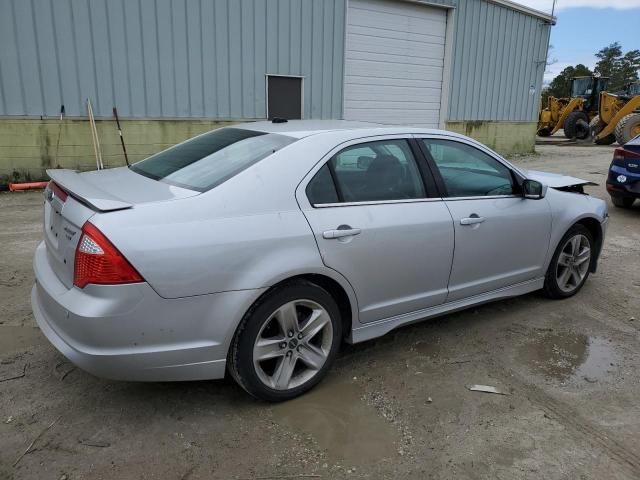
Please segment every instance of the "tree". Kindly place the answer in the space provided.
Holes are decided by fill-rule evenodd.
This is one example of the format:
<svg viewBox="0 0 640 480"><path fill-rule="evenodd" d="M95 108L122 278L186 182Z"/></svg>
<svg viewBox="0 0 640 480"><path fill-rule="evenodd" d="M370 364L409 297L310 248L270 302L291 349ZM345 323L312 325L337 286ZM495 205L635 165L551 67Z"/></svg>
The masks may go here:
<svg viewBox="0 0 640 480"><path fill-rule="evenodd" d="M550 67L558 62L557 58L555 58L551 57L553 51L555 47L551 44L549 44L546 60L546 68ZM545 73L547 73L546 70Z"/></svg>
<svg viewBox="0 0 640 480"><path fill-rule="evenodd" d="M640 69L640 50L632 50L623 55L621 45L616 42L602 49L595 55L598 59L595 69L596 73L602 76L610 78L608 90L614 92L622 90L626 84L638 80L638 72Z"/></svg>
<svg viewBox="0 0 640 480"><path fill-rule="evenodd" d="M619 68L619 64L622 53L621 45L617 42L616 42L606 47L603 48L598 52L595 55L598 60L594 71L601 76L613 78Z"/></svg>
<svg viewBox="0 0 640 480"><path fill-rule="evenodd" d="M620 78L623 83L623 86L629 83L634 82L639 80L640 62L640 50L633 50L626 53L620 62Z"/></svg>

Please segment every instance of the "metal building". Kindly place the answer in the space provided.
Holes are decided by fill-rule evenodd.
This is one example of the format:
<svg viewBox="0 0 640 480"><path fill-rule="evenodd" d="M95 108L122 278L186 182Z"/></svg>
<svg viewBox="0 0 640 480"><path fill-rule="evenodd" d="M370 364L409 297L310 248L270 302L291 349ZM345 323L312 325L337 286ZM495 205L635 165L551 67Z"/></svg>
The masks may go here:
<svg viewBox="0 0 640 480"><path fill-rule="evenodd" d="M0 0L0 174L12 174L37 162L39 168L55 164L83 165L80 159L87 99L91 99L96 117L111 118L114 105L125 120L125 133L141 148L133 154L142 156L218 122L260 119L276 115L307 118L341 118L448 128L474 136L503 152L530 151L533 147L536 117L552 17L506 0L437 0L425 1L391 0ZM51 150L61 126L54 120L65 105L64 138L54 154ZM29 145L13 145L17 130L34 138ZM140 140L147 138L154 146L145 151ZM69 150L69 137L77 148Z"/></svg>

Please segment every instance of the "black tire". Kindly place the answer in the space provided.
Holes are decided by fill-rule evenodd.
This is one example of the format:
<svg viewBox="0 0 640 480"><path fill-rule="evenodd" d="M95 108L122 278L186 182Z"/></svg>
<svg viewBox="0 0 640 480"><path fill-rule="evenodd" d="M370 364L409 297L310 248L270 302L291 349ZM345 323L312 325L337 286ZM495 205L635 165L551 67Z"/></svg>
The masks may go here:
<svg viewBox="0 0 640 480"><path fill-rule="evenodd" d="M228 369L231 375L241 387L253 396L264 401L277 402L292 399L308 391L320 382L330 368L339 350L342 337L342 322L339 309L333 297L323 288L313 283L306 281L294 281L272 290L259 299L247 312L237 330L231 345L228 360ZM286 389L278 389L269 387L261 380L253 360L254 345L262 328L276 310L290 302L303 299L312 301L320 305L329 315L332 327L332 341L330 350L322 367L308 380L294 388Z"/></svg>
<svg viewBox="0 0 640 480"><path fill-rule="evenodd" d="M564 133L567 138L576 138L582 140L588 138L590 133L588 116L583 111L574 111L569 114L566 119L564 125Z"/></svg>
<svg viewBox="0 0 640 480"><path fill-rule="evenodd" d="M555 251L545 276L543 292L547 297L554 299L561 299L570 297L578 293L588 278L591 269L587 269L586 274L579 284L571 291L568 292L560 288L557 277L558 265L558 260L564 247L569 239L577 235L582 235L588 239L591 255L595 255L595 243L593 237L587 228L580 224L576 224L569 229L562 238Z"/></svg>
<svg viewBox="0 0 640 480"><path fill-rule="evenodd" d="M592 120L589 125L592 137L595 143L599 145L609 145L613 144L616 140L615 135L611 134L601 139L594 139L606 126L600 119L599 115L596 115Z"/></svg>
<svg viewBox="0 0 640 480"><path fill-rule="evenodd" d="M615 136L617 141L620 146L624 145L636 136L640 130L640 113L634 113L627 115L620 120L616 126L615 131Z"/></svg>
<svg viewBox="0 0 640 480"><path fill-rule="evenodd" d="M537 135L541 137L549 137L551 134L552 129L548 127L543 127L538 130Z"/></svg>
<svg viewBox="0 0 640 480"><path fill-rule="evenodd" d="M635 200L635 198L631 197L617 197L611 196L611 200L614 206L621 208L630 208L633 204Z"/></svg>

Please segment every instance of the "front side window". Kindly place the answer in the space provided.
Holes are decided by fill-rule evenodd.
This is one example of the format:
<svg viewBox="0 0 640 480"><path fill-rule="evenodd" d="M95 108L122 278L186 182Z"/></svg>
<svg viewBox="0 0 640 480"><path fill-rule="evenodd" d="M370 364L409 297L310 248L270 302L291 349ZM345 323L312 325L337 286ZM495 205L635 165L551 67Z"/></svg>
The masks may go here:
<svg viewBox="0 0 640 480"><path fill-rule="evenodd" d="M487 154L467 144L448 140L422 139L421 141L433 159L440 173L446 188L448 197L476 197L502 195L511 195L515 193L515 187L511 171L501 163Z"/></svg>
<svg viewBox="0 0 640 480"><path fill-rule="evenodd" d="M205 191L215 187L247 168L295 141L294 137L235 128L222 128L198 136L156 154L131 166L132 171L153 179L192 190Z"/></svg>

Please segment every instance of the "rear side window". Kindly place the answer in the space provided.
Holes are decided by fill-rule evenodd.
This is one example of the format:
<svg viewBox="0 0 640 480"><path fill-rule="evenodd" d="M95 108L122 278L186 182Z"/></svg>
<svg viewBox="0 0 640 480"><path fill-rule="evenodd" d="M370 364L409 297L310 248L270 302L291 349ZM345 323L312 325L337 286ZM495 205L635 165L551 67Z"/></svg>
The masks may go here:
<svg viewBox="0 0 640 480"><path fill-rule="evenodd" d="M339 199L329 168L328 164L325 164L309 183L306 190L308 198L311 204L315 205L320 204L325 204L338 203Z"/></svg>
<svg viewBox="0 0 640 480"><path fill-rule="evenodd" d="M135 172L153 179L192 190L206 191L222 183L245 169L297 140L287 136L234 128L223 128L203 134L172 147L134 164L130 168Z"/></svg>

